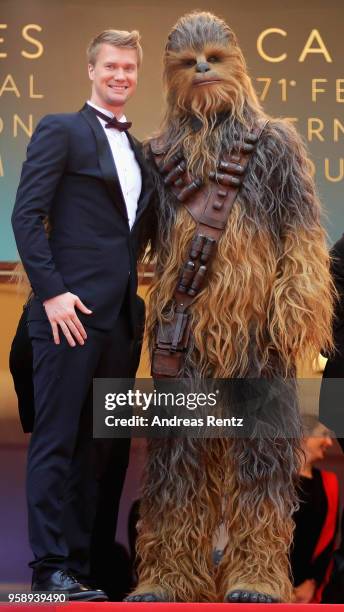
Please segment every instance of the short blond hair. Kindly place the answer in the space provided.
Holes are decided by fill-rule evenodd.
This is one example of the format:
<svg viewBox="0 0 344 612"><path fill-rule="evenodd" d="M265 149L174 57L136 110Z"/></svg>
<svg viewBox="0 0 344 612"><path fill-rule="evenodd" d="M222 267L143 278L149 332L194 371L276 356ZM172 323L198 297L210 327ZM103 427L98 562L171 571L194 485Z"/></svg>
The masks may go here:
<svg viewBox="0 0 344 612"><path fill-rule="evenodd" d="M91 40L87 48L87 56L88 62L94 66L96 62L99 48L102 44L109 44L115 47L135 49L137 53L137 62L139 67L142 63L143 53L140 43L140 33L136 30L130 31L132 32L110 29L102 32Z"/></svg>

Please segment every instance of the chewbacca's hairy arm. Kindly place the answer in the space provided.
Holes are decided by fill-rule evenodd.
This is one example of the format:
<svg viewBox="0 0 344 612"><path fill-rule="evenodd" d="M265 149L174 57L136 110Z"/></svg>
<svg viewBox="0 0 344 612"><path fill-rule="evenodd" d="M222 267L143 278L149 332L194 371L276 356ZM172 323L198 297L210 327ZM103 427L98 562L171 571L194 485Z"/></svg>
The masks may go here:
<svg viewBox="0 0 344 612"><path fill-rule="evenodd" d="M285 121L272 121L269 125L265 138L270 139L266 146L273 149L275 162L270 169L267 187L276 197L276 211L279 217L279 229L280 251L277 263L276 277L272 288L269 312L269 331L274 344L291 365L296 360L304 362L314 358L322 348L330 349L332 345L332 316L334 292L329 269L330 265L324 230L321 223L321 206L317 196L306 149L293 126Z"/></svg>

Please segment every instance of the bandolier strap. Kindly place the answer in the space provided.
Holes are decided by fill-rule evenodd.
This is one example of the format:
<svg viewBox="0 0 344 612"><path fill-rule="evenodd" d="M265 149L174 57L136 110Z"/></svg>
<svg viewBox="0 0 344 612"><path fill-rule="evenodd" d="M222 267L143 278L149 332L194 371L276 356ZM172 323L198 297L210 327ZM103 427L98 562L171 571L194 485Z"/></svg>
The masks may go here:
<svg viewBox="0 0 344 612"><path fill-rule="evenodd" d="M230 154L225 155L219 160L216 172L211 173L207 183L203 183L201 179L188 175L186 162L180 154L168 158L165 144L162 139L153 139L150 144L155 163L159 171L164 177L165 187L170 188L180 203L182 203L197 223L187 259L180 272L178 282L173 295L174 305L174 315L171 321L164 322L157 327L156 340L152 360L152 377L157 378L175 378L181 376L190 337L190 315L187 311L205 285L211 262L216 252L218 243L225 230L231 211L244 179L248 164L267 121L266 121L246 135L243 143L237 143Z"/></svg>

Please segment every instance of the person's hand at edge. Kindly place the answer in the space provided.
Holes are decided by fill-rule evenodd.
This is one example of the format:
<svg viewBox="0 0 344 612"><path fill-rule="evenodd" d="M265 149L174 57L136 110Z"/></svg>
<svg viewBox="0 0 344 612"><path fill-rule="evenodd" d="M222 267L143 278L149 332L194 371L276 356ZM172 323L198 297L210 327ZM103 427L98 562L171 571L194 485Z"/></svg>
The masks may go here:
<svg viewBox="0 0 344 612"><path fill-rule="evenodd" d="M86 332L74 309L77 308L84 314L92 314L92 311L84 305L77 295L67 292L44 301L43 304L47 316L51 326L55 344L60 344L59 327L65 336L69 345L72 347L76 346L76 341L82 346L85 342L87 336Z"/></svg>
<svg viewBox="0 0 344 612"><path fill-rule="evenodd" d="M293 599L294 603L310 603L314 596L316 589L316 583L314 579L307 579L297 587L294 588Z"/></svg>

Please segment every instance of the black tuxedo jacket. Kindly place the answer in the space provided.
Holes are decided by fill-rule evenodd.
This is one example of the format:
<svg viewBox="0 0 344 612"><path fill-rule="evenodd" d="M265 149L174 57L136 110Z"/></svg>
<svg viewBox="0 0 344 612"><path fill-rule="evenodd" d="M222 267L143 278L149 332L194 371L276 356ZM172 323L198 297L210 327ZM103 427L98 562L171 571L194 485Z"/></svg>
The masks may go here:
<svg viewBox="0 0 344 612"><path fill-rule="evenodd" d="M68 291L75 293L94 314L88 316L77 311L80 319L89 326L106 330L112 328L128 290L131 319L135 327L135 298L137 287L136 257L139 245L140 227L149 208L155 206L154 188L138 142L128 134L130 143L142 172L142 186L135 223L130 232L126 208L111 150L103 129L97 117L87 103L79 113L48 115L41 120L32 137L23 167L12 218L12 222L19 253L29 278L34 294L28 320L46 319L42 301ZM48 238L41 221L48 216L51 229Z"/></svg>

